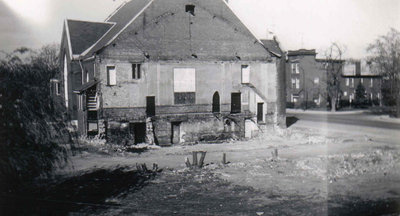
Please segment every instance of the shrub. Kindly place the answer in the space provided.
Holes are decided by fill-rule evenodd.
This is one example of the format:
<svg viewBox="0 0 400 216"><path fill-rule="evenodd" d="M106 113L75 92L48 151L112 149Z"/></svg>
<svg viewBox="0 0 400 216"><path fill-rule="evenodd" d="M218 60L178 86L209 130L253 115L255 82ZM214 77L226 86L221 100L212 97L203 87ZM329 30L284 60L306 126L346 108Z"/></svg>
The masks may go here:
<svg viewBox="0 0 400 216"><path fill-rule="evenodd" d="M24 190L24 186L29 186L36 177L45 176L51 174L54 168L67 162L67 150L72 142L71 137L67 129L65 111L62 104L53 103L50 96L49 81L59 69L57 68L49 69L39 62L33 62L24 63L13 56L13 59L3 60L0 64L0 118L2 119L0 127L0 191L12 192L18 190Z"/></svg>

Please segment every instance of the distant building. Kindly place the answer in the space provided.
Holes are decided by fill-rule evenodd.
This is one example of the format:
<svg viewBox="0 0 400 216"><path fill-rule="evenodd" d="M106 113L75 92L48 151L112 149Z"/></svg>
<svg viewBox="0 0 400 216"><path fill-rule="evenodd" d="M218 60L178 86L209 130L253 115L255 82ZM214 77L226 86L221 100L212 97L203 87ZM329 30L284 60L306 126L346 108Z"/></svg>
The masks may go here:
<svg viewBox="0 0 400 216"><path fill-rule="evenodd" d="M355 105L356 96L356 92L357 86L361 84L365 90L365 98L366 100L364 105L380 105L382 97L381 93L382 77L381 75L374 73L371 69L371 64L363 60L349 60L345 63L342 76L341 87L341 100L343 105L347 105L351 106Z"/></svg>
<svg viewBox="0 0 400 216"><path fill-rule="evenodd" d="M288 51L287 56L286 76L287 96L286 94L287 107L294 108L305 108L305 109L318 107L323 108L329 107L329 102L327 92L327 82L329 78L326 68L327 64L334 64L335 67L341 67L342 72L339 80L340 84L339 106L343 107L355 105L355 96L357 86L360 82L365 89L365 93L366 101L364 105L379 105L381 98L381 81L382 77L372 72L371 67L366 61L345 60L341 61L337 60L329 63L324 59L315 58L317 54L314 48L310 50L304 49L299 50Z"/></svg>
<svg viewBox="0 0 400 216"><path fill-rule="evenodd" d="M281 64L281 52L278 44L270 40L263 42L256 38L236 16L224 0L132 0L123 5L103 22L91 22L66 19L63 30L61 48L61 62L62 74L52 81L58 85L58 91L64 100L71 118L82 135L105 135L110 142L129 143L154 142L161 145L245 137L250 138L265 126L281 126L285 125L284 80L284 63Z"/></svg>
<svg viewBox="0 0 400 216"><path fill-rule="evenodd" d="M326 85L327 76L323 60L316 59L316 53L315 49L308 50L304 49L299 49L301 50L288 51L287 56L286 82L287 90L287 99L288 107L297 108L305 108L326 107L327 104Z"/></svg>

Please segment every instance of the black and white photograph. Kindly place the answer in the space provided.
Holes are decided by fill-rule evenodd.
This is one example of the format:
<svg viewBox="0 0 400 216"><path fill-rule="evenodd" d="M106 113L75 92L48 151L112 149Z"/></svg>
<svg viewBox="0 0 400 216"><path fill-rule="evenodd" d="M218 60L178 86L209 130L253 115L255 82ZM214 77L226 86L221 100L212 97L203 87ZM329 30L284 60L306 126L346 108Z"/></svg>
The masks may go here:
<svg viewBox="0 0 400 216"><path fill-rule="evenodd" d="M0 216L19 215L137 215L141 216L176 215L325 216L400 216L400 0L0 0Z"/></svg>

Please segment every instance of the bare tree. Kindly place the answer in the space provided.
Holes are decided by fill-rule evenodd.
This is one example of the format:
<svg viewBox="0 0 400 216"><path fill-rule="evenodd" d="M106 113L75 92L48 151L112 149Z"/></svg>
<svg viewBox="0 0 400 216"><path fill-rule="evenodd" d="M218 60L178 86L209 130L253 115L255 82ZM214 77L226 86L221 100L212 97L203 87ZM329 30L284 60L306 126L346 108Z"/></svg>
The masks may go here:
<svg viewBox="0 0 400 216"><path fill-rule="evenodd" d="M387 33L387 34L379 37L372 43L368 46L367 50L370 55L370 61L373 62L374 69L383 76L388 82L391 96L396 100L396 116L400 118L400 32L393 28Z"/></svg>
<svg viewBox="0 0 400 216"><path fill-rule="evenodd" d="M325 63L324 68L327 75L327 79L326 83L327 87L327 97L329 98L331 106L331 112L336 112L339 102L341 93L340 84L340 78L342 74L343 62L343 55L345 51L345 47L336 43L332 43L330 47L326 50L325 55Z"/></svg>
<svg viewBox="0 0 400 216"><path fill-rule="evenodd" d="M42 68L49 71L58 70L59 64L59 49L60 49L58 44L50 44L44 46L37 50L35 50L31 60L32 64L40 65Z"/></svg>

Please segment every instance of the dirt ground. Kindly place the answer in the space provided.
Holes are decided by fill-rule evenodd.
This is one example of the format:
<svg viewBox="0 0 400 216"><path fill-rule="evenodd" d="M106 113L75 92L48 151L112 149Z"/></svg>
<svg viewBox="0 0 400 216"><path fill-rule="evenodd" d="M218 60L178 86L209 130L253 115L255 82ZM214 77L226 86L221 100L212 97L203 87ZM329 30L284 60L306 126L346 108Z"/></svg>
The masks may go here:
<svg viewBox="0 0 400 216"><path fill-rule="evenodd" d="M80 212L98 215L243 215L400 215L400 158L399 131L392 130L334 124L299 121L286 130L271 130L258 137L248 141L233 141L221 144L203 144L152 149L141 153L112 152L105 150L100 153L87 152L73 158L73 166L60 170L59 175L73 175L96 168L111 169L121 166L127 166L135 169L137 163L145 163L150 167L155 162L164 170L143 188L134 192L125 191L106 200L116 205L105 208L85 208ZM185 157L191 158L192 151L207 151L204 168L192 170L185 167ZM221 164L223 153L226 153L228 164ZM278 158L272 155L277 148ZM92 144L97 148L101 144Z"/></svg>

